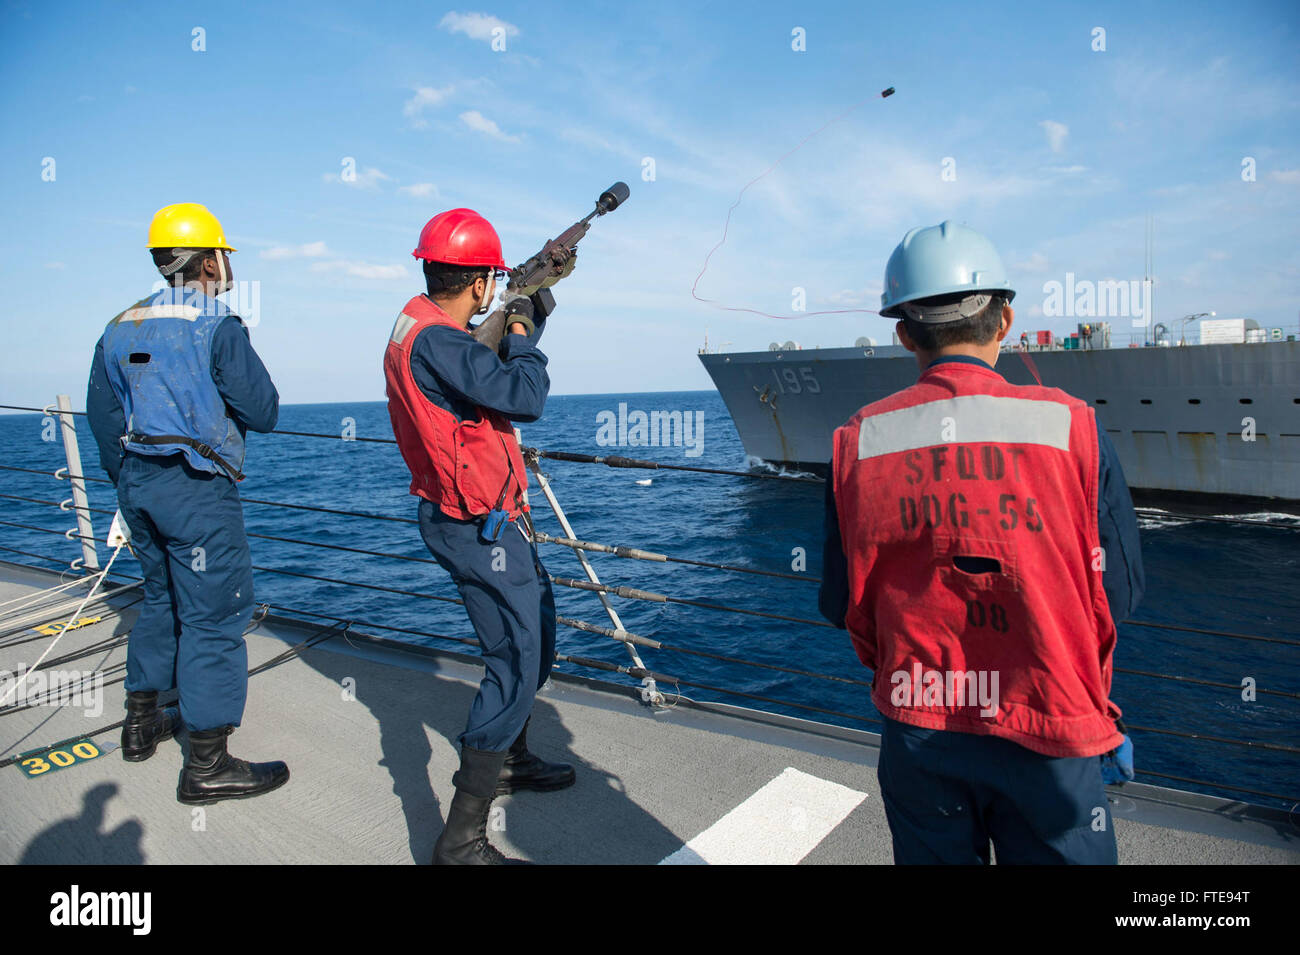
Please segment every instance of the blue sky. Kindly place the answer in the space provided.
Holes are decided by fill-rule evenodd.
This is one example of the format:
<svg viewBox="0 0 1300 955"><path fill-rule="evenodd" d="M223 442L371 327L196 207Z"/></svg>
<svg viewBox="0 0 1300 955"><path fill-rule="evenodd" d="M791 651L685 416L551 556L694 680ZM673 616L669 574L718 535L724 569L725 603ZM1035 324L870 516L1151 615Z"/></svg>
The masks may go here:
<svg viewBox="0 0 1300 955"><path fill-rule="evenodd" d="M495 222L513 264L582 214L612 180L627 180L633 195L584 240L576 274L555 290L559 306L545 338L555 394L710 388L695 355L705 336L731 350L763 349L772 340L841 346L864 334L887 341L892 323L869 314L776 319L722 311L692 299L691 287L741 187L808 134L865 97L869 101L809 141L748 191L699 288L703 298L790 316L793 287L806 289L808 310L877 307L884 262L906 229L954 217L990 235L1010 267L1020 327L1068 329L1072 320L1043 317L1045 282L1142 278L1145 216L1155 216L1156 319L1209 310L1295 329L1300 301L1300 15L1294 2L1230 4L727 3L452 6L288 3L208 6L4 3L0 38L0 197L7 226L0 234L1 401L42 404L63 390L81 407L92 348L107 319L149 291L157 276L142 245L151 213L169 202L202 201L221 218L234 245L236 278L260 283L260 315L252 337L287 402L383 399L381 352L397 311L423 285L410 253L423 221L444 208L470 205ZM356 181L341 181L344 158L355 159ZM1104 28L1106 50L1094 52L1093 28ZM504 32L505 51L492 50L492 27ZM1254 159L1255 181L1242 181L1244 158ZM941 178L944 158L955 161L956 180ZM806 50L792 50L794 28L805 32ZM41 179L46 157L55 159L53 182ZM654 181L643 180L644 158L654 159Z"/></svg>

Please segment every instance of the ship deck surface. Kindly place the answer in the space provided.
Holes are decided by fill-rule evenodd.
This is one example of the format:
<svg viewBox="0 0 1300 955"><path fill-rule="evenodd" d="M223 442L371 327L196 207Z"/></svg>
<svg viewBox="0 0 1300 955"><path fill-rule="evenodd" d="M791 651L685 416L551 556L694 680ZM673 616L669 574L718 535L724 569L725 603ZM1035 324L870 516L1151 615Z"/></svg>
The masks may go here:
<svg viewBox="0 0 1300 955"><path fill-rule="evenodd" d="M368 638L354 631L348 640L338 636L252 678L244 724L231 738L231 752L248 759L285 759L293 776L281 790L253 799L212 804L199 816L173 798L183 750L172 740L144 763L125 763L117 751L30 780L14 765L0 771L0 861L7 863L422 863L428 861L452 792L456 734L461 730L482 669L469 657ZM558 672L538 697L530 734L532 749L577 765L578 783L562 793L522 793L496 800L493 841L510 855L548 863L656 863L668 857L736 862L799 858L806 863L890 863L890 837L876 778L877 735L717 704L683 702L654 713L627 689ZM1300 863L1300 832L1281 813L1227 800L1131 783L1112 795L1122 863ZM104 686L103 712L93 718L71 707L37 707L6 714L0 723L0 758L34 750L122 719L123 687ZM82 613L103 620L68 632L52 656L63 656L127 633L136 613L127 594L116 594ZM247 634L250 667L270 660L318 631L298 622L270 616ZM0 603L57 583L51 572L0 562ZM0 670L13 672L42 652L48 637L14 646L15 634L0 642ZM752 797L789 768L803 773L776 803ZM68 668L104 668L125 661L124 646L68 664ZM865 795L849 810L840 786ZM61 624L75 604L41 621ZM117 740L117 731L95 737L100 744ZM828 818L825 837L808 834ZM356 699L343 698L350 677Z"/></svg>

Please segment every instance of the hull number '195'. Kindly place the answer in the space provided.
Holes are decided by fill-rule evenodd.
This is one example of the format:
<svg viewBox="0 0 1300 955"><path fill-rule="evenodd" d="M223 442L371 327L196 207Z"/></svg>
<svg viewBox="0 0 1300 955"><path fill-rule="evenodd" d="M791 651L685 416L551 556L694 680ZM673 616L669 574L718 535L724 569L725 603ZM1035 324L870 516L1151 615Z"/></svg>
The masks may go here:
<svg viewBox="0 0 1300 955"><path fill-rule="evenodd" d="M806 390L809 394L818 394L822 390L811 366L801 366L797 368L791 367L773 368L772 372L781 394L799 394Z"/></svg>
<svg viewBox="0 0 1300 955"><path fill-rule="evenodd" d="M102 755L103 751L89 739L83 739L70 745L20 759L18 764L23 774L29 778L39 777L49 772L71 766L77 763L90 760Z"/></svg>

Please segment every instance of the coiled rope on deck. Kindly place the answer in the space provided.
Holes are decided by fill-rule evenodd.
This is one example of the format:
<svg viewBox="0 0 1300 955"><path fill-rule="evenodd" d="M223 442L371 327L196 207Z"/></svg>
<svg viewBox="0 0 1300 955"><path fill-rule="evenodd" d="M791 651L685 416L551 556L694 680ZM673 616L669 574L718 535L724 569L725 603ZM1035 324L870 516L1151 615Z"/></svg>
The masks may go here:
<svg viewBox="0 0 1300 955"><path fill-rule="evenodd" d="M14 681L11 687L0 696L0 709L4 706L12 696L25 686L31 674L39 669L41 665L68 630L79 618L81 612L96 593L111 569L113 563L125 544L120 542L114 549L106 566L91 578L94 582L90 591L78 606L66 623L59 630L50 644L33 665L19 678Z"/></svg>

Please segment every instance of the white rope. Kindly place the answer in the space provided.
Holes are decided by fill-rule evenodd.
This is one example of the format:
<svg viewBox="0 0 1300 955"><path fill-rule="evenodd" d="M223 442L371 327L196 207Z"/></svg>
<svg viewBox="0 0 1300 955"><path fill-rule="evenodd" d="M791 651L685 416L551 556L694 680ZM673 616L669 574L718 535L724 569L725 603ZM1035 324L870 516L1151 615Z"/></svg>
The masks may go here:
<svg viewBox="0 0 1300 955"><path fill-rule="evenodd" d="M0 608L5 607L13 603L21 601L20 606L0 613L0 619L13 613L33 603L37 603L44 598L56 594L85 582L86 578L77 578L52 587L38 591L33 594L25 594L7 601L0 602Z"/></svg>
<svg viewBox="0 0 1300 955"><path fill-rule="evenodd" d="M114 561L126 542L117 545L107 564L97 575L94 585L63 627L38 660L26 671L22 677L16 680L0 701L0 706L5 705L16 692L25 685L30 675L38 669L40 665L58 643L61 638L79 617L82 610L94 595L105 579Z"/></svg>
<svg viewBox="0 0 1300 955"><path fill-rule="evenodd" d="M5 636L11 636L17 631L25 629L37 629L51 616L62 616L66 611L74 606L79 599L74 595L69 599L40 605L7 615L0 620L0 628L6 631ZM143 581L136 581L119 586L110 592L102 590L91 599L90 605L100 604L114 597L138 588L142 585ZM93 577L86 577L85 582L93 583ZM45 636L54 635L51 629Z"/></svg>

